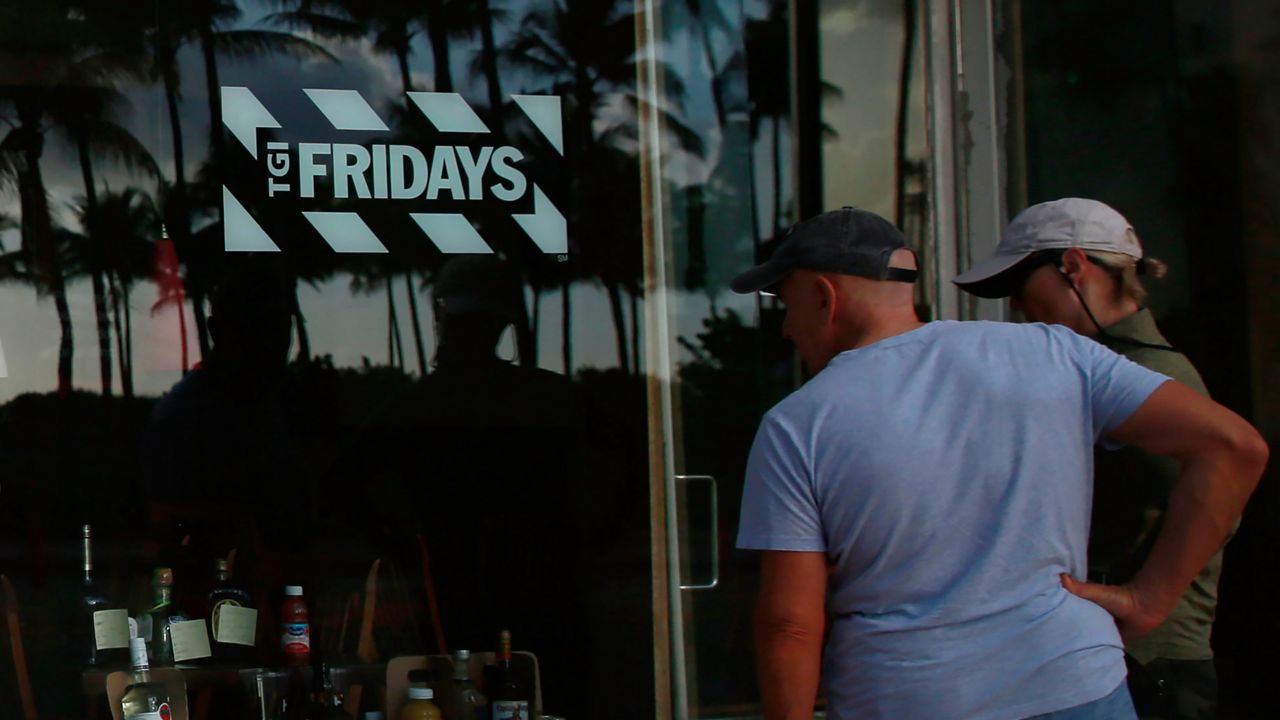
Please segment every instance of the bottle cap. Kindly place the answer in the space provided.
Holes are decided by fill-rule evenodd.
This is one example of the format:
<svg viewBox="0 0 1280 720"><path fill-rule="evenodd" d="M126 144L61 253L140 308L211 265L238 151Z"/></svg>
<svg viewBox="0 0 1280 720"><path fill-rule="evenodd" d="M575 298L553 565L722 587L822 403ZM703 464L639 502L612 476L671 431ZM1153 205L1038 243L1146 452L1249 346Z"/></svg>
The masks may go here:
<svg viewBox="0 0 1280 720"><path fill-rule="evenodd" d="M153 579L155 585L160 586L174 586L174 581L173 572L171 568L165 567L159 567L155 569Z"/></svg>
<svg viewBox="0 0 1280 720"><path fill-rule="evenodd" d="M292 597L301 597L303 594L303 586L289 585L285 587L285 595Z"/></svg>
<svg viewBox="0 0 1280 720"><path fill-rule="evenodd" d="M471 650L461 649L457 650L453 653L453 657L455 660L464 661L469 660L471 656Z"/></svg>
<svg viewBox="0 0 1280 720"><path fill-rule="evenodd" d="M412 700L431 700L435 697L432 688L426 687L408 687L408 697Z"/></svg>
<svg viewBox="0 0 1280 720"><path fill-rule="evenodd" d="M145 639L135 637L130 639L130 649L132 665L136 668L140 668L149 667L147 651L147 644Z"/></svg>
<svg viewBox="0 0 1280 720"><path fill-rule="evenodd" d="M385 716L384 712L378 711L370 711L365 713L364 720L384 720Z"/></svg>

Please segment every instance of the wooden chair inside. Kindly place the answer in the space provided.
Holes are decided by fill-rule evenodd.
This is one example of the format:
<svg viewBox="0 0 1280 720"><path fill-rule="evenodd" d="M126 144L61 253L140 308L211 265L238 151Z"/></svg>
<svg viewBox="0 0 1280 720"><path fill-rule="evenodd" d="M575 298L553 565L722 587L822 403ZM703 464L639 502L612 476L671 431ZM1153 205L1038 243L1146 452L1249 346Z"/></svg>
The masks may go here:
<svg viewBox="0 0 1280 720"><path fill-rule="evenodd" d="M416 655L392 658L387 665L386 690L387 694L386 713L388 718L396 718L407 700L407 692L410 684L418 684L410 677L425 672L435 679L425 683L434 690L437 698L441 698L453 675L452 657L445 655ZM539 666L536 656L529 652L513 651L512 656L512 665L516 674L527 687L533 687L534 694L531 718L540 715L542 711L542 697ZM484 666L496 664L496 652L473 652L470 657L469 674L481 692L486 692L484 685Z"/></svg>
<svg viewBox="0 0 1280 720"><path fill-rule="evenodd" d="M378 660L378 651L375 643L373 631L378 602L379 574L382 562L380 558L374 560L366 578L363 601L360 606L360 619L357 638L356 656L359 661L365 663L372 663ZM353 685L347 690L346 699L349 708L359 708L364 689L363 685Z"/></svg>
<svg viewBox="0 0 1280 720"><path fill-rule="evenodd" d="M39 720L35 704L34 694L21 633L21 625L16 593L8 577L0 574L0 600L2 600L8 638L9 654L19 701L23 713L22 720Z"/></svg>
<svg viewBox="0 0 1280 720"><path fill-rule="evenodd" d="M164 685L170 700L170 708L173 720L190 720L187 697L186 682L181 670L173 668L155 668L150 671L152 681ZM107 696L113 720L122 720L121 700L126 689L132 681L132 672L117 671L109 674L106 679Z"/></svg>

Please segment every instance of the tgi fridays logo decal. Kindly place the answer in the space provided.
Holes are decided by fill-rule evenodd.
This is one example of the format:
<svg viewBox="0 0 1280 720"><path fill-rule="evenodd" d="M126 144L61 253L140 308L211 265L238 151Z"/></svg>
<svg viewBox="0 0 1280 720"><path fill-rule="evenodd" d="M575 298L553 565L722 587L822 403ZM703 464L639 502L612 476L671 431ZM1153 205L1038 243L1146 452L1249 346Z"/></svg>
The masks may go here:
<svg viewBox="0 0 1280 720"><path fill-rule="evenodd" d="M418 241L426 238L443 254L493 254L495 246L476 229L477 221L499 233L506 225L525 236L540 253L562 255L569 251L567 221L547 192L558 173L547 174L548 157L554 170L562 170L564 144L559 96L511 95L511 99L536 133L527 133L521 147L504 143L458 93L408 92L403 112L418 112L430 123L414 134L395 133L357 90L304 89L295 97L271 97L271 103L303 103L323 116L322 131L307 131L324 137L293 137L248 87L221 87L222 123L248 153L246 172L229 172L233 187L221 186L226 252L281 252L281 239L293 239L300 231L292 226L298 217L336 253L388 253L388 235ZM544 171L540 182L534 171L535 155ZM266 130L268 137L260 143L259 132Z"/></svg>

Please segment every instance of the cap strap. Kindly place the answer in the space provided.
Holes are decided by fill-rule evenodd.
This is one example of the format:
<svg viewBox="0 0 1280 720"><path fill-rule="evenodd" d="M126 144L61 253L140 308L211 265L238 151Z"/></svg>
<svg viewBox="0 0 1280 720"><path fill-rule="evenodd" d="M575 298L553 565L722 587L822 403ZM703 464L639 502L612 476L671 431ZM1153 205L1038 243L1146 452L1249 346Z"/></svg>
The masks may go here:
<svg viewBox="0 0 1280 720"><path fill-rule="evenodd" d="M918 271L914 269L897 268L891 267L886 269L885 280L892 281L897 281L910 283L915 281L918 276Z"/></svg>

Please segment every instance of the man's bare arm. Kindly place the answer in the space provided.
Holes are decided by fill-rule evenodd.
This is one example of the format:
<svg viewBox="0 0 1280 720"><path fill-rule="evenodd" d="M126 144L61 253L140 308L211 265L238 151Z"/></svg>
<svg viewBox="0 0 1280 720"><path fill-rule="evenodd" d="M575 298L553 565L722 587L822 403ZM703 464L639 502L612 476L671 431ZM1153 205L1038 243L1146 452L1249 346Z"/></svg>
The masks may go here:
<svg viewBox="0 0 1280 720"><path fill-rule="evenodd" d="M1131 582L1117 587L1063 579L1068 591L1100 604L1114 615L1124 638L1136 638L1160 625L1201 569L1221 547L1261 477L1268 457L1267 445L1254 428L1236 414L1178 382L1166 382L1110 437L1152 453L1171 456L1180 462L1181 474L1172 492L1160 534L1143 566Z"/></svg>
<svg viewBox="0 0 1280 720"><path fill-rule="evenodd" d="M767 551L762 553L760 590L755 615L755 635L759 686L766 720L812 720L819 685L821 650L825 621L825 599L828 575L825 554L820 552Z"/></svg>

